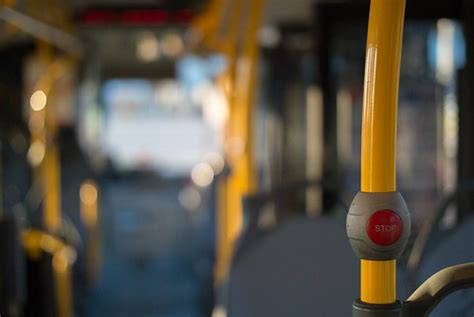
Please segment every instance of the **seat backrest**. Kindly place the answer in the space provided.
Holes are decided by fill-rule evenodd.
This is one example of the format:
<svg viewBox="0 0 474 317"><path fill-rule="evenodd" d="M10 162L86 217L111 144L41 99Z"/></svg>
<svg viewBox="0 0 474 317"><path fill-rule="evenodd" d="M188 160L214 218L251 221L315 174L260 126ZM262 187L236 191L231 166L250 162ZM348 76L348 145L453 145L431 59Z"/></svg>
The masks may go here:
<svg viewBox="0 0 474 317"><path fill-rule="evenodd" d="M230 273L228 291L228 316L235 317L290 316L294 317L319 316L350 316L352 303L358 293L359 277L359 263L348 242L343 221L328 217L309 219L305 217L298 217L282 224L275 230L254 241L253 245L248 246L234 258Z"/></svg>
<svg viewBox="0 0 474 317"><path fill-rule="evenodd" d="M56 288L52 263L53 259L50 254L43 253L39 259L28 259L27 264L27 301L25 309L25 317L52 317L57 316L57 307Z"/></svg>
<svg viewBox="0 0 474 317"><path fill-rule="evenodd" d="M17 219L13 217L10 217L0 220L0 248L1 252L0 257L0 316L20 316L20 312L25 301L25 274L24 257L20 240L20 228Z"/></svg>
<svg viewBox="0 0 474 317"><path fill-rule="evenodd" d="M462 224L448 237L439 243L437 247L423 260L416 278L419 284L438 271L446 267L467 262L474 262L474 217L471 217ZM429 316L448 316L453 317L470 316L474 316L474 290L468 289L453 293L440 303L438 307Z"/></svg>

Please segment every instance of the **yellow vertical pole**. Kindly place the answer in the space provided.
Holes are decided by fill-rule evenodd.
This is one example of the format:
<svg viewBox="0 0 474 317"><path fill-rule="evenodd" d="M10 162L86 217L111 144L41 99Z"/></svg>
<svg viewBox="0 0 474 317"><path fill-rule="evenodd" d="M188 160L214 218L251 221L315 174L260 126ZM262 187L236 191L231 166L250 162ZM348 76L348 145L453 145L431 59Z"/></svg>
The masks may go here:
<svg viewBox="0 0 474 317"><path fill-rule="evenodd" d="M101 261L101 244L98 211L98 191L96 183L92 180L88 180L83 182L80 188L80 212L81 220L87 230L87 233L85 245L86 264L87 278L87 282L90 286L96 281L100 271Z"/></svg>
<svg viewBox="0 0 474 317"><path fill-rule="evenodd" d="M61 222L61 213L60 182L60 168L59 155L57 145L53 143L55 141L47 141L44 162L43 177L45 194L44 195L44 207L43 218L45 227L51 232L56 232L59 230ZM55 134L52 134L48 137L53 138Z"/></svg>
<svg viewBox="0 0 474 317"><path fill-rule="evenodd" d="M38 55L41 62L44 66L44 74L40 77L30 98L30 113L29 124L31 135L31 143L29 155L30 161L33 165L34 169L34 184L41 184L42 192L44 193L43 210L43 225L51 232L55 232L59 229L61 221L60 208L60 170L59 155L55 140L57 129L57 124L55 114L55 110L52 106L50 91L56 75L56 68L53 62L52 51L52 47L48 44L38 40Z"/></svg>
<svg viewBox="0 0 474 317"><path fill-rule="evenodd" d="M237 79L239 84L243 84L241 101L242 101L243 114L242 118L243 122L243 134L246 142L245 143L243 158L246 176L246 182L244 190L244 194L251 193L257 189L257 176L254 145L255 136L254 121L256 111L256 102L258 82L259 60L259 49L257 37L262 18L264 5L264 0L252 0L250 10L250 20L247 33L245 37L246 39L242 61L239 65L242 69L240 75Z"/></svg>
<svg viewBox="0 0 474 317"><path fill-rule="evenodd" d="M225 2L228 0L210 0L203 13L195 18L192 25L193 29L199 32L202 39L205 42L210 46L214 46L217 44L218 30L222 21L224 14Z"/></svg>
<svg viewBox="0 0 474 317"><path fill-rule="evenodd" d="M31 95L29 99L29 110L30 108L28 123L30 134L30 147L28 153L28 159L33 168L33 184L39 188L41 192L45 191L42 185L42 174L45 151L46 136L45 133L45 120L46 114L47 96L43 90L43 85L40 79ZM45 43L38 41L38 58L40 62L41 71L43 72L47 67L47 62L49 61L50 51Z"/></svg>
<svg viewBox="0 0 474 317"><path fill-rule="evenodd" d="M258 52L257 35L260 24L263 8L263 0L253 1L234 1L233 13L227 35L223 35L226 40L223 46L223 51L229 58L229 69L221 80L223 86L231 86L227 91L230 108L225 143L227 160L230 166L231 173L220 192L220 197L225 201L223 210L219 211L219 237L224 239L218 242L218 255L219 253L216 275L217 282L221 281L227 273L233 251L234 243L241 231L243 220L241 200L244 195L255 190L257 183L253 149L254 145L253 140L254 136L253 119L258 67ZM248 24L242 24L242 21L248 21ZM247 12L247 19L242 15Z"/></svg>
<svg viewBox="0 0 474 317"><path fill-rule="evenodd" d="M233 52L233 57L231 77L231 99L226 141L227 156L231 169L231 173L228 179L227 200L226 213L227 211L227 239L231 244L239 233L242 226L242 216L241 199L243 194L248 191L248 174L246 156L247 156L248 140L246 133L247 131L247 119L245 97L247 83L242 81L245 79L249 81L248 74L244 74L245 71L249 72L248 65L243 64L249 61L242 61L238 52ZM242 5L245 1L240 1L240 12L244 8ZM236 41L237 46L240 46L238 41Z"/></svg>
<svg viewBox="0 0 474 317"><path fill-rule="evenodd" d="M246 31L242 54L237 57L234 84L234 101L231 106L231 115L229 125L229 144L230 148L229 155L231 159L233 170L230 179L233 189L229 193L228 207L231 211L229 217L229 231L230 239L235 239L240 232L242 225L242 213L241 200L242 196L255 191L257 185L256 170L254 156L254 109L256 92L258 65L258 52L257 35L263 9L263 0L255 0L250 2L249 11L249 24Z"/></svg>
<svg viewBox="0 0 474 317"><path fill-rule="evenodd" d="M228 164L233 167L232 155L229 155L229 138L231 128L234 121L234 94L235 80L234 75L236 71L236 50L239 28L242 18L243 1L235 1L227 7L231 12L227 27L221 33L216 28L215 42L213 43L228 59L229 66L225 72L218 78L217 83L224 92L227 98L229 107L229 117L226 126L225 136L226 158ZM215 271L215 279L218 284L225 278L230 259L232 252L232 228L240 223L239 219L235 219L237 207L233 205L235 204L237 192L231 175L229 177L220 181L218 185L218 222L217 235L218 239L217 244L217 257ZM224 9L215 11L225 15ZM224 5L223 1L220 5Z"/></svg>
<svg viewBox="0 0 474 317"><path fill-rule="evenodd" d="M61 185L60 162L59 151L57 143L58 121L54 104L54 93L51 92L55 82L71 70L72 59L64 58L53 59L51 51L51 46L42 42L38 43L39 55L45 66L44 72L42 76L38 81L30 100L31 109L29 121L32 143L30 150L35 150L37 159L32 156L33 160L35 185L37 181L41 184L44 193L43 212L43 224L48 231L55 233L60 227L61 221Z"/></svg>
<svg viewBox="0 0 474 317"><path fill-rule="evenodd" d="M58 126L56 115L56 110L50 92L56 75L55 70L51 54L51 47L47 44L40 42L39 45L40 52L43 56L44 61L48 64L45 75L39 83L39 87L43 88L47 101L45 107L44 122L45 150L44 159L41 165L42 169L43 186L44 192L43 222L46 228L51 232L56 232L59 230L61 221L61 204L60 191L61 189L59 152L57 147L56 138Z"/></svg>
<svg viewBox="0 0 474 317"><path fill-rule="evenodd" d="M43 223L48 232L57 233L60 229L62 220L61 209L61 177L59 148L56 140L59 126L54 100L54 93L52 93L55 82L59 79L69 70L70 62L67 58L61 58L54 60L50 58L43 78L39 81L38 85L46 97L46 103L44 107L44 125L45 147L44 159L41 165L41 174L44 191L43 214ZM69 248L65 247L60 251L55 253L53 260L53 264L56 286L56 292L59 317L69 317L73 316L72 299L71 268L71 260L69 256Z"/></svg>
<svg viewBox="0 0 474 317"><path fill-rule="evenodd" d="M307 89L306 96L306 135L308 136L306 142L306 175L307 179L321 179L323 170L323 144L322 140L323 134L323 103L321 90L316 86L312 86ZM311 186L306 189L305 198L307 214L312 217L319 216L322 210L322 189L318 186Z"/></svg>
<svg viewBox="0 0 474 317"><path fill-rule="evenodd" d="M243 195L254 190L256 186L256 174L253 153L253 106L255 99L258 55L257 34L263 10L263 0L212 0L206 12L194 22L194 26L203 36L204 42L212 48L226 55L228 59L228 69L217 79L217 83L226 95L230 110L226 128L225 145L226 158L231 170L230 177L220 180L218 185L217 246L215 277L218 283L225 277L233 251L233 244L242 227L242 216L241 199Z"/></svg>
<svg viewBox="0 0 474 317"><path fill-rule="evenodd" d="M45 109L34 108L34 100L32 103L30 100L30 114L28 123L30 132L30 147L28 153L28 158L33 168L33 185L38 186L42 180L42 166L44 158L45 146L45 140L46 138L44 129L44 125ZM45 92L39 90L35 92L38 96ZM33 98L34 92L32 96Z"/></svg>
<svg viewBox="0 0 474 317"><path fill-rule="evenodd" d="M224 212L226 213L225 217L226 221L225 230L225 248L224 271L226 271L230 257L232 253L232 243L242 223L242 219L240 203L241 194L238 179L239 179L238 160L243 153L243 144L244 140L235 131L239 123L238 117L239 113L235 103L238 98L236 77L238 56L238 39L239 31L243 18L243 5L244 1L234 1L232 8L233 11L231 20L231 24L228 31L228 39L225 43L224 47L224 51L229 58L229 68L223 81L228 83L229 87L228 95L229 105L229 116L226 128L225 147L226 153L226 157L231 169L231 173L227 179L225 192L226 196L225 200L226 204Z"/></svg>
<svg viewBox="0 0 474 317"><path fill-rule="evenodd" d="M228 255L230 251L230 247L228 243L227 234L227 223L228 223L226 210L227 204L227 192L228 188L226 179L222 177L218 178L217 191L217 213L216 242L216 261L214 275L216 284L219 284L224 279L227 272L226 268Z"/></svg>
<svg viewBox="0 0 474 317"><path fill-rule="evenodd" d="M396 156L396 137L398 89L405 4L405 0L372 0L371 2L367 43L362 126L361 181L361 191L366 192L392 192L396 190L396 172L395 168ZM361 260L361 300L366 303L377 304L393 303L396 299L396 260L382 261Z"/></svg>
<svg viewBox="0 0 474 317"><path fill-rule="evenodd" d="M57 306L58 312L58 317L73 317L73 297L71 285L72 285L72 272L70 256L67 251L69 251L67 247L63 247L62 249L54 253L53 259L54 279L56 287L56 292L58 300Z"/></svg>

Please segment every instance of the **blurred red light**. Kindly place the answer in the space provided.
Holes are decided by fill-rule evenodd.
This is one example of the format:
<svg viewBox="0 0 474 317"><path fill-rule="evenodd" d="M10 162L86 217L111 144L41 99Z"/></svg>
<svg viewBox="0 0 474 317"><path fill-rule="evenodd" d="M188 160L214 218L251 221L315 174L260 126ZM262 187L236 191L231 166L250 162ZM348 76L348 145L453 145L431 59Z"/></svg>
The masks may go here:
<svg viewBox="0 0 474 317"><path fill-rule="evenodd" d="M192 11L186 10L170 11L158 9L92 9L84 12L79 18L79 22L84 25L105 25L109 24L124 25L134 25L138 26L145 25L180 24L189 24L193 17Z"/></svg>

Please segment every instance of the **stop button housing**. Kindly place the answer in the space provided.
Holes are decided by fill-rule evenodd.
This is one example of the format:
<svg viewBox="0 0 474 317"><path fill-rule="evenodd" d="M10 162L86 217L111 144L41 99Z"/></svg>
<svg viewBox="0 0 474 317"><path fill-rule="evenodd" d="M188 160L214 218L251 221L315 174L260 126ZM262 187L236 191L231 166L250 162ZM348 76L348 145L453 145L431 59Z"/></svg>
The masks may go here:
<svg viewBox="0 0 474 317"><path fill-rule="evenodd" d="M346 223L347 234L353 249L360 258L370 260L389 260L394 259L400 256L404 250L410 234L411 228L411 223L410 214L403 198L399 192L377 192L373 193L363 192L359 192L355 197L352 203L347 216Z"/></svg>

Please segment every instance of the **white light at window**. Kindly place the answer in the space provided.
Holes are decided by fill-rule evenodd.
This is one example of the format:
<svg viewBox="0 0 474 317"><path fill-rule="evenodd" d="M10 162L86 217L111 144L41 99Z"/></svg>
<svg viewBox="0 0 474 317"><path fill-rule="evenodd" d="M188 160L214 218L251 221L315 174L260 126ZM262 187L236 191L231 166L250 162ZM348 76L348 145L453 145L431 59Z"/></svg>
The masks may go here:
<svg viewBox="0 0 474 317"><path fill-rule="evenodd" d="M208 186L212 183L214 176L214 172L212 168L209 164L205 163L199 163L193 167L191 174L191 178L194 183L195 184L200 187L204 187Z"/></svg>
<svg viewBox="0 0 474 317"><path fill-rule="evenodd" d="M45 93L41 90L37 90L31 95L30 100L30 105L33 111L41 111L46 105L47 101L47 97Z"/></svg>
<svg viewBox="0 0 474 317"><path fill-rule="evenodd" d="M229 109L226 97L224 95L220 90L216 89L209 89L202 99L203 113L205 119L215 130L223 129L227 121L229 114Z"/></svg>
<svg viewBox="0 0 474 317"><path fill-rule="evenodd" d="M146 63L152 62L159 58L160 52L160 45L157 38L153 33L149 32L144 32L139 38L137 42L136 51L136 55L139 61Z"/></svg>
<svg viewBox="0 0 474 317"><path fill-rule="evenodd" d="M205 157L205 161L212 167L215 175L216 175L222 172L225 166L225 161L221 154L214 152L210 152L212 153L207 153Z"/></svg>
<svg viewBox="0 0 474 317"><path fill-rule="evenodd" d="M28 151L27 157L31 165L35 167L39 166L43 160L45 155L45 146L44 142L36 141L31 144L31 145Z"/></svg>
<svg viewBox="0 0 474 317"><path fill-rule="evenodd" d="M165 55L175 58L176 57L182 53L184 46L183 42L181 38L178 34L172 33L168 33L163 37L161 42L162 44L162 50Z"/></svg>
<svg viewBox="0 0 474 317"><path fill-rule="evenodd" d="M194 187L190 186L183 189L179 192L178 199L179 202L185 209L190 210L195 210L199 208L201 204L202 198L201 200L201 196L200 192Z"/></svg>

